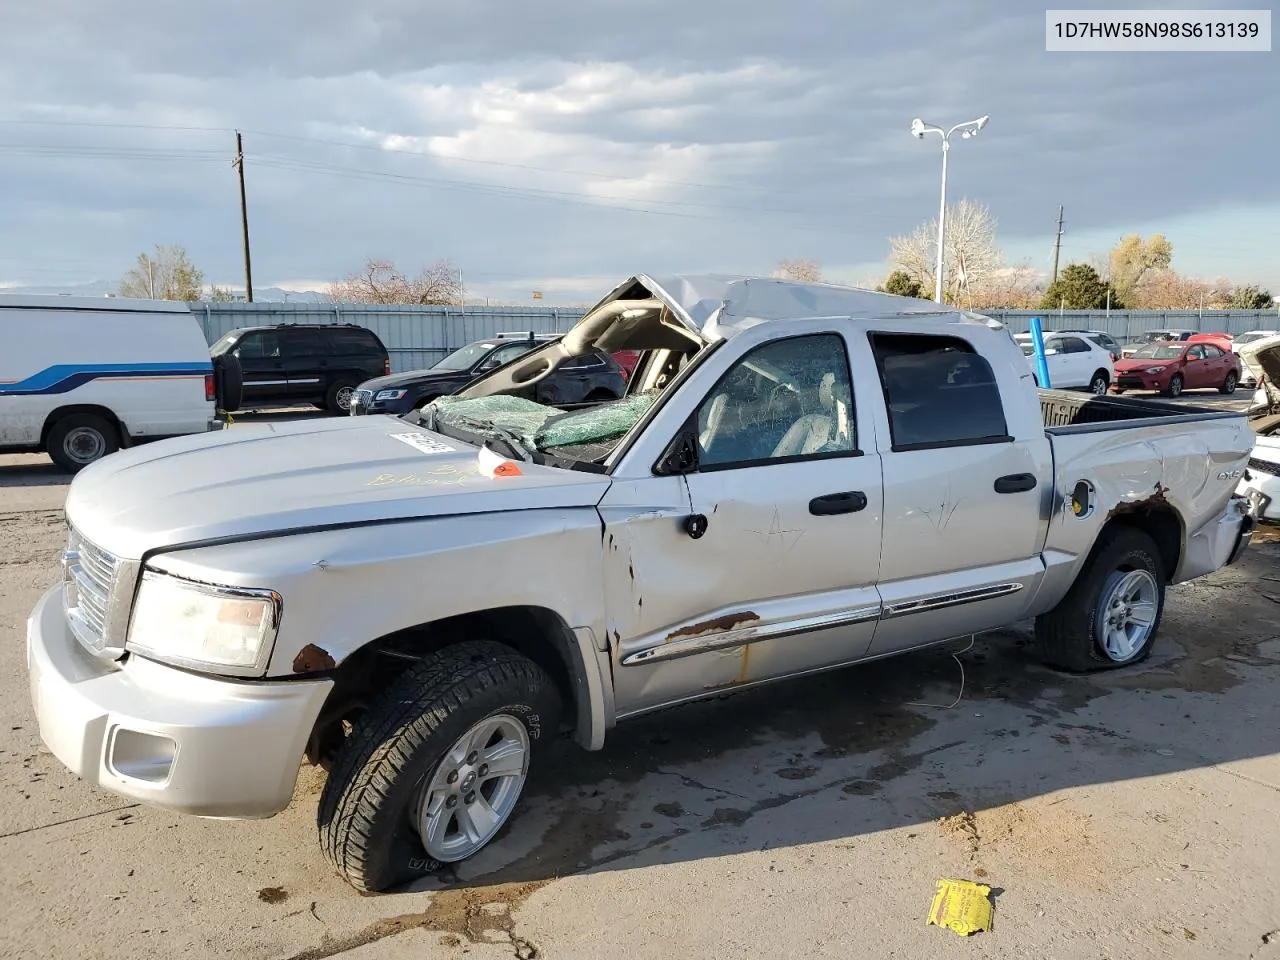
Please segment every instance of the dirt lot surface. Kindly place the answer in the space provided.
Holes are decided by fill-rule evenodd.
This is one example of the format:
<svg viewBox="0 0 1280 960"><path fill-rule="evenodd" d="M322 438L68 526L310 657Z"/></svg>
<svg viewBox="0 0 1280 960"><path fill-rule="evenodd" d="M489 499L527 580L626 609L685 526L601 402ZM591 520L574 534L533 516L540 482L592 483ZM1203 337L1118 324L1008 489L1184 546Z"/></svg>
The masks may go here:
<svg viewBox="0 0 1280 960"><path fill-rule="evenodd" d="M451 876L404 893L362 897L336 879L315 844L314 815L322 775L304 767L293 806L275 819L257 822L199 821L136 805L80 784L41 746L27 693L23 641L26 614L56 576L66 482L39 457L0 457L0 827L0 956L7 958L435 958L908 958L1227 958L1280 960L1280 539L1267 530L1238 565L1198 583L1172 588L1157 654L1141 668L1089 679L1054 674L1028 657L1022 630L683 708L620 727L600 754L565 745L537 776L502 842ZM978 879L995 890L995 929L966 940L924 922L938 878Z"/></svg>

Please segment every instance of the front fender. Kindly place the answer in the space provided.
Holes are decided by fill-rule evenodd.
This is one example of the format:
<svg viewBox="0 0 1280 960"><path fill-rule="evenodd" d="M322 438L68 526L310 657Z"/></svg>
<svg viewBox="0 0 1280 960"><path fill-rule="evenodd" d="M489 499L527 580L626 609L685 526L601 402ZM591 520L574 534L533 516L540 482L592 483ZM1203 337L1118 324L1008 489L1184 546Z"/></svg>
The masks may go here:
<svg viewBox="0 0 1280 960"><path fill-rule="evenodd" d="M444 517L357 526L307 533L280 533L253 540L185 549L156 555L147 562L150 567L184 577L222 585L273 589L283 597L280 627L266 676L273 679L334 668L375 638L451 617L502 607L524 605L552 610L567 626L576 649L574 686L581 718L590 718L590 731L580 731L579 739L598 746L605 727L612 725L612 689L607 654L598 649L604 630L601 527L594 508L566 508Z"/></svg>

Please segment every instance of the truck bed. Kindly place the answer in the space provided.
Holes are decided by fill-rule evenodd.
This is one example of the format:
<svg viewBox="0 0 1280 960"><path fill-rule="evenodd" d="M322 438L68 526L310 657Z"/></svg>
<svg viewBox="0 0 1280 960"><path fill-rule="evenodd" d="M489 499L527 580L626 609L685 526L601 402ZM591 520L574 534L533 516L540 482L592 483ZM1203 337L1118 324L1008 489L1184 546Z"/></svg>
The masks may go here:
<svg viewBox="0 0 1280 960"><path fill-rule="evenodd" d="M1162 425L1244 417L1242 412L1169 403L1158 400L1119 396L1102 397L1059 390L1039 389L1043 424L1050 435L1063 435L1132 428L1143 422L1159 420Z"/></svg>

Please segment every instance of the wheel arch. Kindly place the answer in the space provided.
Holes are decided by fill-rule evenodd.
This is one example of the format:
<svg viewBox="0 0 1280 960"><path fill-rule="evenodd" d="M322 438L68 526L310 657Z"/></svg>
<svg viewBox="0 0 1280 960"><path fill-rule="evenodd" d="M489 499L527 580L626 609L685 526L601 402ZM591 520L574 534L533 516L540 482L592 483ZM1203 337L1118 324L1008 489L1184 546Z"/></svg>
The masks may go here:
<svg viewBox="0 0 1280 960"><path fill-rule="evenodd" d="M97 416L102 418L115 427L122 447L131 446L131 438L127 428L111 408L96 404L79 403L60 406L51 411L46 417L41 428L40 449L47 450L49 433L57 422L71 415L82 414Z"/></svg>
<svg viewBox="0 0 1280 960"><path fill-rule="evenodd" d="M505 645L536 663L551 676L562 701L562 726L574 732L575 739L587 749L598 749L603 740L611 697L606 678L600 676L592 632L584 628L574 629L554 610L536 605L513 605L461 613L403 628L376 638L359 647L326 671L335 682L308 740L307 757L314 763L324 763L341 736L341 725L412 663L430 657L433 653L470 640L485 639Z"/></svg>

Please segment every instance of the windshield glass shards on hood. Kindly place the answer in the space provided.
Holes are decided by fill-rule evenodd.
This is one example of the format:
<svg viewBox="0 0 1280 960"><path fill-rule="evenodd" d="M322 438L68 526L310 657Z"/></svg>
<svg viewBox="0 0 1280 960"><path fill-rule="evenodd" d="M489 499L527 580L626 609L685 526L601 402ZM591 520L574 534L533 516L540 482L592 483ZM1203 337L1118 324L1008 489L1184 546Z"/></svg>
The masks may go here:
<svg viewBox="0 0 1280 960"><path fill-rule="evenodd" d="M466 399L444 396L426 408L428 426L448 435L457 430L481 440L497 440L520 446L516 453L545 452L560 460L601 461L654 403L659 392L655 390L634 395L586 409L567 411L522 398L503 395Z"/></svg>

